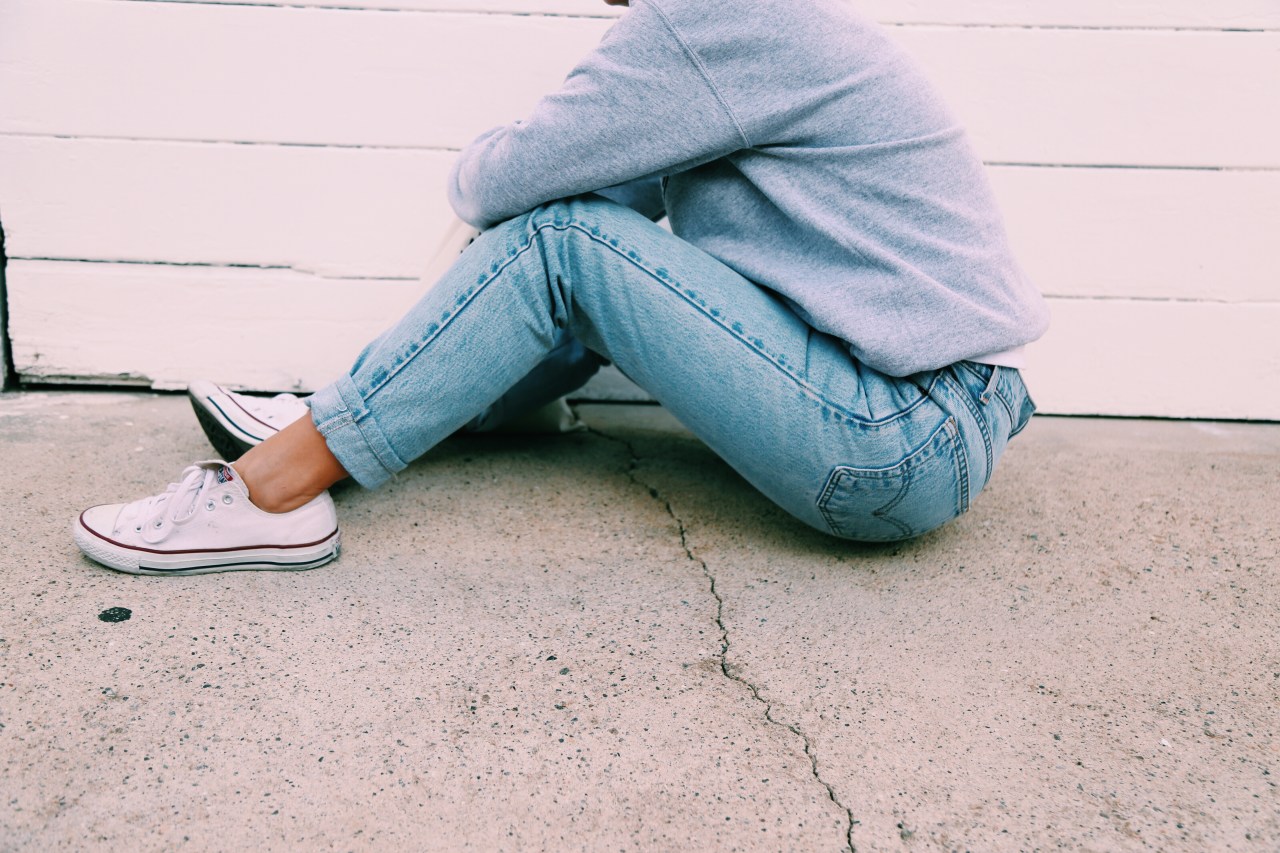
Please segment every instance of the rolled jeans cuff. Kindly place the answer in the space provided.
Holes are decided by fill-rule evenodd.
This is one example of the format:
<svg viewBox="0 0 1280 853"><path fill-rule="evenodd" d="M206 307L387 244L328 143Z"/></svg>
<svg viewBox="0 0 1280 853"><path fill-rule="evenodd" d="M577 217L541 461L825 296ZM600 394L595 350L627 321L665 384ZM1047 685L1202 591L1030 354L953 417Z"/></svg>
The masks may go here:
<svg viewBox="0 0 1280 853"><path fill-rule="evenodd" d="M352 478L365 488L373 490L407 467L407 463L395 453L349 375L343 377L308 398L313 423L324 438L329 449Z"/></svg>

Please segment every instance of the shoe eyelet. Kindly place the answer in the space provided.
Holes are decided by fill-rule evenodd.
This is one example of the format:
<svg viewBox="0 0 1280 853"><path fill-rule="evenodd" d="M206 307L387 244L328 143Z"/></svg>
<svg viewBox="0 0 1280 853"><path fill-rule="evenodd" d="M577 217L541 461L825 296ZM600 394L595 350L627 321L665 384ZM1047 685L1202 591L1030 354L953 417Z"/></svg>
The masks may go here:
<svg viewBox="0 0 1280 853"><path fill-rule="evenodd" d="M233 497L227 493L222 496L222 502L227 505L231 505L233 502Z"/></svg>
<svg viewBox="0 0 1280 853"><path fill-rule="evenodd" d="M207 511L213 511L215 508L215 502L212 500L208 500L205 506Z"/></svg>
<svg viewBox="0 0 1280 853"><path fill-rule="evenodd" d="M163 527L163 521L161 520L157 520L154 524L153 526L157 529L159 529Z"/></svg>
<svg viewBox="0 0 1280 853"><path fill-rule="evenodd" d="M142 527L143 526L139 525L135 527L135 532L140 532L142 531Z"/></svg>

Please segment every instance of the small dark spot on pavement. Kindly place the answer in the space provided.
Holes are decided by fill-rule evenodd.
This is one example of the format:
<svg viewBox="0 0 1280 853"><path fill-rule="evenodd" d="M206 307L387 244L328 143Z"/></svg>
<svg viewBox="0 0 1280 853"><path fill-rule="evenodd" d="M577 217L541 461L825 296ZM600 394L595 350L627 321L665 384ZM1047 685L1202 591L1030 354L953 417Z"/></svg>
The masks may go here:
<svg viewBox="0 0 1280 853"><path fill-rule="evenodd" d="M98 614L98 619L105 622L112 623L116 623L126 621L130 619L132 615L132 610L122 607L113 607L105 610Z"/></svg>

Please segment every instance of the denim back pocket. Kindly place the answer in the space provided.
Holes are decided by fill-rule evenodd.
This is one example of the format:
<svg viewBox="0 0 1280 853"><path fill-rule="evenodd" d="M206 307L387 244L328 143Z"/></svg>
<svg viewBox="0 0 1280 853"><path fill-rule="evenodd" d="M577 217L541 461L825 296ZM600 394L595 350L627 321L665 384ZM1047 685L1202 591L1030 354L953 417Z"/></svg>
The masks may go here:
<svg viewBox="0 0 1280 853"><path fill-rule="evenodd" d="M924 443L893 466L882 468L859 468L841 465L834 468L818 501L818 508L834 535L858 541L877 542L899 541L921 535L953 519L969 509L967 462L954 418L947 418Z"/></svg>

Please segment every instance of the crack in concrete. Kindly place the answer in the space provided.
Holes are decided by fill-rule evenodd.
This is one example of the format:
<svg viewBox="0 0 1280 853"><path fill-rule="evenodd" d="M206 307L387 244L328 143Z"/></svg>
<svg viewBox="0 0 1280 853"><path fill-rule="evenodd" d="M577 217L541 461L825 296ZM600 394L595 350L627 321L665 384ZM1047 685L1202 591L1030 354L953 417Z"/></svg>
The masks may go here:
<svg viewBox="0 0 1280 853"><path fill-rule="evenodd" d="M629 463L624 472L632 484L645 489L653 500L657 501L676 524L682 548L688 560L699 566L709 585L711 594L716 603L715 623L720 633L720 650L718 658L722 675L727 679L747 689L755 701L764 707L764 717L770 724L786 729L801 740L804 752L809 761L813 777L824 789L831 802L843 812L846 819L845 846L849 853L857 853L852 833L857 823L851 809L841 802L833 786L822 778L815 749L811 740L798 726L777 719L772 715L773 705L762 696L758 687L735 672L727 660L730 647L729 633L724 618L725 601L718 589L716 578L706 561L695 554L689 543L686 525L672 505L656 488L642 481L637 474L640 458L632 442L589 428L592 434L623 446L629 454Z"/></svg>

